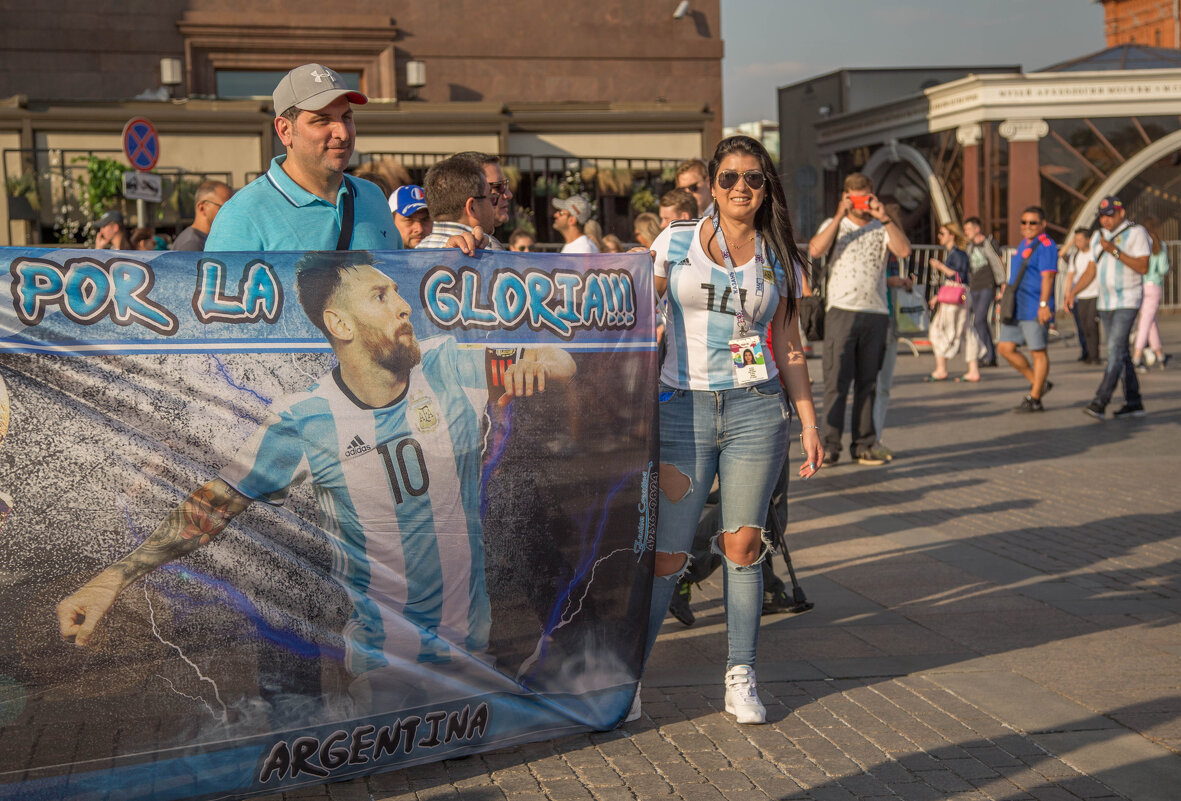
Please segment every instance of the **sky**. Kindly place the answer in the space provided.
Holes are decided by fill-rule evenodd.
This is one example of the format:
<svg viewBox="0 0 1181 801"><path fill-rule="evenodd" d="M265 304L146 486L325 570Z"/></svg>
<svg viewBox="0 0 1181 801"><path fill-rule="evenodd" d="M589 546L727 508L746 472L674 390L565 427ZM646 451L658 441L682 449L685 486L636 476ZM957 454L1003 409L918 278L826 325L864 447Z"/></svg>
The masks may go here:
<svg viewBox="0 0 1181 801"><path fill-rule="evenodd" d="M1018 65L1028 72L1105 49L1102 5L1092 0L720 0L725 57L723 61L724 125L763 119L777 120L777 88L846 67Z"/></svg>

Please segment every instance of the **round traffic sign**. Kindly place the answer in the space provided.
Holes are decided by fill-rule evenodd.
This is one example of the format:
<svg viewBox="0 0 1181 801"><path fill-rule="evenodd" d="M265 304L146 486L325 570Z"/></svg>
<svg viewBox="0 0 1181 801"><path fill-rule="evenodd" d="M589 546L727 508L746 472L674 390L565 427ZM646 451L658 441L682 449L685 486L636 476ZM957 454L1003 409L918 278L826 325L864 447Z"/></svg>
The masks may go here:
<svg viewBox="0 0 1181 801"><path fill-rule="evenodd" d="M159 158L160 150L158 134L153 124L145 118L137 117L129 120L125 125L122 136L123 149L131 165L137 170L147 172L154 168Z"/></svg>

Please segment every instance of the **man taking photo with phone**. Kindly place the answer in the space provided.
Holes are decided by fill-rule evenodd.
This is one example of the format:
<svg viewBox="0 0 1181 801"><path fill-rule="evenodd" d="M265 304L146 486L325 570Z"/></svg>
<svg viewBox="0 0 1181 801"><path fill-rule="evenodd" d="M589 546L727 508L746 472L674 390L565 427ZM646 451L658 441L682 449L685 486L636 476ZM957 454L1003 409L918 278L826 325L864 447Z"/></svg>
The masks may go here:
<svg viewBox="0 0 1181 801"><path fill-rule="evenodd" d="M910 255L910 242L873 192L872 180L858 172L846 176L842 198L834 216L824 221L808 247L812 260L828 256L823 370L824 374L824 418L821 435L825 451L824 465L834 465L839 458L847 396L851 385L853 394L851 458L865 465L883 465L888 459L874 452L876 437L873 420L876 382L886 348L889 319L886 284L886 267L889 253L901 261Z"/></svg>

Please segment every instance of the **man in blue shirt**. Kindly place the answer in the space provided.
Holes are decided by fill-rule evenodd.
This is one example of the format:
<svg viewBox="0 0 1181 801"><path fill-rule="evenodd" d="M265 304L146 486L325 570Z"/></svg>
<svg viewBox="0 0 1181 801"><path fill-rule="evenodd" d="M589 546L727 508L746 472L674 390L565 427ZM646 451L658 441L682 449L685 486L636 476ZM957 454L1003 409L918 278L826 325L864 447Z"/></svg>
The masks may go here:
<svg viewBox="0 0 1181 801"><path fill-rule="evenodd" d="M339 74L321 64L307 64L289 71L274 90L275 130L287 153L274 159L267 172L235 194L216 217L205 246L205 251L254 251L363 249L384 250L402 249L401 239L380 188L369 182L348 179L344 174L353 153L356 136L352 106L367 103L366 95L348 88ZM349 241L337 248L347 210L346 195L352 196L353 228Z"/></svg>
<svg viewBox="0 0 1181 801"><path fill-rule="evenodd" d="M1054 315L1054 285L1057 273L1058 247L1045 233L1046 223L1044 209L1032 205L1021 214L1020 223L1023 238L1011 262L1009 283L1016 283L1016 320L1009 322L1003 321L996 350L1031 384L1031 391L1013 411L1020 413L1043 412L1042 396L1054 386L1047 379L1049 368L1047 345L1048 326ZM1029 347L1033 362L1032 367L1024 355L1016 349L1022 345ZM1026 269L1017 284L1024 263Z"/></svg>

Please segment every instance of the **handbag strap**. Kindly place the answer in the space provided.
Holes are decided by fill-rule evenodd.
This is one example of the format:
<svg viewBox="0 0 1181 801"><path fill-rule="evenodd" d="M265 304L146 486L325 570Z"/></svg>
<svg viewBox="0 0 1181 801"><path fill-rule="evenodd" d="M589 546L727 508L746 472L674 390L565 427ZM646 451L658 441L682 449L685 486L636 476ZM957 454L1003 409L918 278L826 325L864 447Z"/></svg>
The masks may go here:
<svg viewBox="0 0 1181 801"><path fill-rule="evenodd" d="M335 250L339 251L351 249L351 245L354 225L354 194L355 190L348 176L343 176L347 190L343 199L341 229Z"/></svg>

